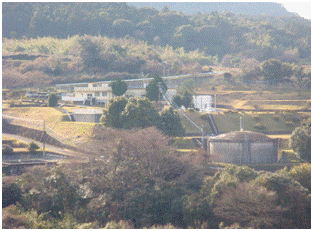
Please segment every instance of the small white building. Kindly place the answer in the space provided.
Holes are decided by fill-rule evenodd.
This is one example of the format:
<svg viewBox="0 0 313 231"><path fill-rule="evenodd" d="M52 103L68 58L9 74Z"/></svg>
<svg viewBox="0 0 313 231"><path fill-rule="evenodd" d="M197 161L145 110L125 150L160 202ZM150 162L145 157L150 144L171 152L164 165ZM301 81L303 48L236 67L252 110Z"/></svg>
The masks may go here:
<svg viewBox="0 0 313 231"><path fill-rule="evenodd" d="M211 95L194 95L193 97L194 107L199 109L200 112L209 112L214 111L213 102L213 96Z"/></svg>

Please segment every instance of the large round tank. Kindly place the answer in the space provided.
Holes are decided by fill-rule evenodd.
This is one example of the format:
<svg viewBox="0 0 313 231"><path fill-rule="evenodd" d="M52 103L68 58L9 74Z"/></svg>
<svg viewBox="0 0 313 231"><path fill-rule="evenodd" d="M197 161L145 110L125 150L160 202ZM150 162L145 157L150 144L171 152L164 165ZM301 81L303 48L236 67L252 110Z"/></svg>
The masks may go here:
<svg viewBox="0 0 313 231"><path fill-rule="evenodd" d="M245 131L235 131L237 132L232 132L213 137L208 140L208 152L211 157L212 161L219 162L241 164L261 164L276 163L277 159L278 139L272 139L265 135L261 133Z"/></svg>

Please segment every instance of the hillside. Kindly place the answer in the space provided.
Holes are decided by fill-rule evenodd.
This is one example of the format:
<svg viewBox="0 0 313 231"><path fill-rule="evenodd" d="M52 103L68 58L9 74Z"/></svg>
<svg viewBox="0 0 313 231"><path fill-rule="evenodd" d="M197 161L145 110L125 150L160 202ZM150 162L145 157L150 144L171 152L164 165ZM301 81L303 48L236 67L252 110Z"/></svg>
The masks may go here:
<svg viewBox="0 0 313 231"><path fill-rule="evenodd" d="M2 72L4 88L29 87L37 87L65 83L88 81L113 80L119 77L126 79L147 77L150 73L162 76L179 75L206 72L219 69L223 72L228 68L236 68L241 71L236 75L241 82L253 81L262 79L261 64L271 58L292 65L309 65L311 57L311 21L295 16L276 17L282 14L276 12L276 16L250 16L239 13L220 12L216 11L209 13L189 15L185 13L167 9L139 8L122 3L46 3L8 2L3 4L3 39L2 46L3 64ZM237 8L245 8L233 2L230 6ZM253 8L263 9L265 5L257 6L251 3ZM182 7L192 3L176 3ZM276 5L270 8L274 11L280 4ZM196 3L199 7L204 3Z"/></svg>
<svg viewBox="0 0 313 231"><path fill-rule="evenodd" d="M152 7L158 10L162 10L164 7L168 7L171 10L191 15L192 14L197 14L198 12L205 13L210 13L216 11L220 13L226 11L236 14L241 14L253 16L257 16L266 15L278 17L287 16L293 16L294 14L287 11L281 4L272 2L127 2L128 5L138 7Z"/></svg>

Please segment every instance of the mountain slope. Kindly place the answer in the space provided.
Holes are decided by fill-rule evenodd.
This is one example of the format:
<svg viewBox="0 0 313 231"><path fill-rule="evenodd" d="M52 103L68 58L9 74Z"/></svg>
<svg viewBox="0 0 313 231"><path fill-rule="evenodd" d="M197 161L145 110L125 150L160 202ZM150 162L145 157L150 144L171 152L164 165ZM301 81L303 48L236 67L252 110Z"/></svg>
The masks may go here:
<svg viewBox="0 0 313 231"><path fill-rule="evenodd" d="M296 14L287 11L282 5L278 3L264 2L127 2L128 5L138 7L152 7L156 9L161 10L166 6L170 9L175 11L180 12L187 14L195 14L199 12L204 13L209 13L213 11L221 12L226 11L237 14L243 14L253 16L267 15L280 17L283 16L291 16Z"/></svg>

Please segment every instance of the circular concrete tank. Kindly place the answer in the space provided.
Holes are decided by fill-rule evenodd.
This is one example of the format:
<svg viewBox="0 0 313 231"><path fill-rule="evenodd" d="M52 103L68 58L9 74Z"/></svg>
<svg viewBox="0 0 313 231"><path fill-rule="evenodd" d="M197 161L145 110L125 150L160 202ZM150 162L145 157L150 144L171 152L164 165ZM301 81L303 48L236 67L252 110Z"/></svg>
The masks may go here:
<svg viewBox="0 0 313 231"><path fill-rule="evenodd" d="M239 164L263 164L276 163L277 159L278 139L272 139L265 135L261 133L245 131L235 131L237 132L232 132L213 137L208 140L208 149L209 155L214 162L219 162Z"/></svg>

